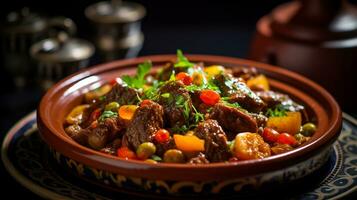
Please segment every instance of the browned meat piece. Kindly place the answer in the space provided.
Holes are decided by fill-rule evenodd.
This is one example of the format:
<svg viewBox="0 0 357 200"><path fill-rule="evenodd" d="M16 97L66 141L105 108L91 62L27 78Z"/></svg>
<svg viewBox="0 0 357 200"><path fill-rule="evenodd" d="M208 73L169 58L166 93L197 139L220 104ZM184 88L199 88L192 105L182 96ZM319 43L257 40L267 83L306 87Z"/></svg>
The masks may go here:
<svg viewBox="0 0 357 200"><path fill-rule="evenodd" d="M95 149L101 149L103 148L117 136L123 128L123 126L118 118L106 118L103 122L99 122L98 126L96 128L92 129L89 135L88 136L88 145Z"/></svg>
<svg viewBox="0 0 357 200"><path fill-rule="evenodd" d="M105 104L109 103L114 101L119 103L121 105L135 104L139 102L138 96L140 95L137 90L134 89L127 86L126 85L126 84L119 79L117 79L117 81L118 83L114 85L110 92L105 95Z"/></svg>
<svg viewBox="0 0 357 200"><path fill-rule="evenodd" d="M200 123L199 123L195 131L195 135L205 141L205 156L206 154L208 160L212 162L218 162L227 160L231 155L230 156L229 148L227 144L227 140L226 135L216 120L209 119L205 121Z"/></svg>
<svg viewBox="0 0 357 200"><path fill-rule="evenodd" d="M111 155L115 155L117 154L117 150L121 145L121 141L118 137L117 139L114 139L113 142L109 143L111 144L106 145L106 147L100 150L101 152L106 153Z"/></svg>
<svg viewBox="0 0 357 200"><path fill-rule="evenodd" d="M209 162L206 158L206 156L202 153L201 152L195 157L191 158L188 162L188 163L193 164L209 164Z"/></svg>
<svg viewBox="0 0 357 200"><path fill-rule="evenodd" d="M192 111L192 104L190 96L188 91L184 87L183 82L172 81L168 82L159 89L160 96L158 101L161 106L162 104L164 111L164 115L165 123L167 126L175 129L188 124ZM168 94L168 96L163 96L163 94Z"/></svg>
<svg viewBox="0 0 357 200"><path fill-rule="evenodd" d="M214 106L210 116L211 119L213 119L217 120L219 124L223 129L228 131L229 135L228 136L229 139L233 139L237 133L244 132L249 132L256 133L258 128L256 120L249 114L240 110L236 108L230 107L226 105L219 103Z"/></svg>
<svg viewBox="0 0 357 200"><path fill-rule="evenodd" d="M263 127L265 126L268 119L265 115L261 114L251 113L249 114L256 120L258 128L259 127Z"/></svg>
<svg viewBox="0 0 357 200"><path fill-rule="evenodd" d="M268 91L259 91L255 93L264 101L268 108L274 107L274 106L283 102L284 101L288 100L290 98L287 95L279 93L280 92Z"/></svg>
<svg viewBox="0 0 357 200"><path fill-rule="evenodd" d="M79 125L75 124L73 125L71 125L66 128L65 131L67 134L67 135L80 144L85 145L87 144L88 134L89 136L90 131L86 129L82 129Z"/></svg>
<svg viewBox="0 0 357 200"><path fill-rule="evenodd" d="M236 78L232 77L232 75L228 74L222 74L215 76L215 78L214 83L219 87L222 92L222 96L230 97L229 102L232 103L237 102L245 109L246 109L251 112L260 112L265 106L264 102L252 91L249 88L244 82L240 81Z"/></svg>
<svg viewBox="0 0 357 200"><path fill-rule="evenodd" d="M239 77L245 80L249 80L249 79L254 77L258 75L258 72L256 68L254 67L235 67L233 68L232 69L232 73L235 77Z"/></svg>
<svg viewBox="0 0 357 200"><path fill-rule="evenodd" d="M286 110L293 111L293 112L298 111L304 110L304 107L292 101L288 95L282 94L278 92L272 91L260 91L255 93L264 101L267 106L267 108L272 108L277 105L281 104Z"/></svg>
<svg viewBox="0 0 357 200"><path fill-rule="evenodd" d="M127 142L136 150L140 144L146 142L152 142L154 135L157 131L163 127L163 118L164 112L162 106L154 102L150 103L140 107L136 110L132 119L130 123L127 128L126 133L125 132Z"/></svg>

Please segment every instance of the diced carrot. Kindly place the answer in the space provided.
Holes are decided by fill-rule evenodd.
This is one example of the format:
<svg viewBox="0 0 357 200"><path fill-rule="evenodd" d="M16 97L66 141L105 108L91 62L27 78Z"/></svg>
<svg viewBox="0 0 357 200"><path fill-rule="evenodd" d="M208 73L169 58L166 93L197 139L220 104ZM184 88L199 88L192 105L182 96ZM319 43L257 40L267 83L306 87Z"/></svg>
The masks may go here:
<svg viewBox="0 0 357 200"><path fill-rule="evenodd" d="M131 120L135 112L138 107L139 106L133 105L124 105L120 107L118 111L120 119L121 118L127 120Z"/></svg>
<svg viewBox="0 0 357 200"><path fill-rule="evenodd" d="M118 157L126 159L136 159L136 155L134 151L131 150L127 147L122 147L118 149L117 152Z"/></svg>
<svg viewBox="0 0 357 200"><path fill-rule="evenodd" d="M204 140L200 139L197 137L193 135L183 135L175 134L174 136L174 140L176 145L178 149L183 151L186 152L204 151Z"/></svg>

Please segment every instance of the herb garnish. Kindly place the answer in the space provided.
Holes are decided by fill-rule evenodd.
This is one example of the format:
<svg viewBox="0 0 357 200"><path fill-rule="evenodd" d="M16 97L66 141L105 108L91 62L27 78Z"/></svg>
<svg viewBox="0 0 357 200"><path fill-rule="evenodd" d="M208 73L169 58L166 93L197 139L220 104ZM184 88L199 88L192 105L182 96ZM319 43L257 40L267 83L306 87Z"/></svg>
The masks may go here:
<svg viewBox="0 0 357 200"><path fill-rule="evenodd" d="M274 109L270 108L266 111L265 115L269 117L280 117L288 115L286 114L286 110L283 105L280 104L276 106L275 107Z"/></svg>
<svg viewBox="0 0 357 200"><path fill-rule="evenodd" d="M216 86L212 80L211 78L206 84L203 84L199 86L197 85L193 84L186 86L185 85L185 89L189 91L190 92L200 91L203 90L207 89L215 91L219 93L221 93L221 91L220 91L218 86Z"/></svg>
<svg viewBox="0 0 357 200"><path fill-rule="evenodd" d="M124 82L130 87L139 89L143 87L143 86L146 82L145 77L150 70L152 66L152 65L151 61L145 61L145 62L138 65L137 72L135 76L131 76L125 75L121 77Z"/></svg>
<svg viewBox="0 0 357 200"><path fill-rule="evenodd" d="M172 130L173 132L178 133L184 133L188 131L189 129L190 128L186 126L188 125L183 125L180 127L173 127Z"/></svg>
<svg viewBox="0 0 357 200"><path fill-rule="evenodd" d="M162 158L156 155L152 155L151 158L153 160L158 162L162 161Z"/></svg>
<svg viewBox="0 0 357 200"><path fill-rule="evenodd" d="M180 67L189 68L194 66L196 64L189 62L189 61L183 54L181 50L179 48L177 51L177 63L174 64L174 67Z"/></svg>
<svg viewBox="0 0 357 200"><path fill-rule="evenodd" d="M192 105L193 109L195 113L194 114L194 121L196 124L204 120L204 115L202 113L198 112L194 105Z"/></svg>
<svg viewBox="0 0 357 200"><path fill-rule="evenodd" d="M185 119L187 120L189 119L190 111L190 107L187 100L181 95L178 95L176 98L176 103L175 103L178 108L183 108L183 114Z"/></svg>
<svg viewBox="0 0 357 200"><path fill-rule="evenodd" d="M164 93L160 95L165 98L169 98L170 97L170 93Z"/></svg>
<svg viewBox="0 0 357 200"><path fill-rule="evenodd" d="M115 112L109 111L104 111L100 117L97 119L101 122L108 118L114 118L118 116L119 115Z"/></svg>
<svg viewBox="0 0 357 200"><path fill-rule="evenodd" d="M224 105L235 108L241 108L240 104L237 102L231 103L227 101L222 101Z"/></svg>

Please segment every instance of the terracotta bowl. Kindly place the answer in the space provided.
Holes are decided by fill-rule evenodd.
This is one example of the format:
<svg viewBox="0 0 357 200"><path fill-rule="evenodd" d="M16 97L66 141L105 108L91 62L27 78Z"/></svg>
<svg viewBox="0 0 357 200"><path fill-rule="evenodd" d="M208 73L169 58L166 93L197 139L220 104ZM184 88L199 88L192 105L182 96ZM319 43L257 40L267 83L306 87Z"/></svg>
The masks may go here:
<svg viewBox="0 0 357 200"><path fill-rule="evenodd" d="M317 130L310 141L298 148L285 153L258 160L251 160L232 163L216 163L204 165L172 164L163 163L153 164L132 160L126 160L113 156L104 154L78 144L65 134L63 125L64 119L73 107L81 103L84 93L118 76L135 73L137 65L147 60L151 60L154 65L158 66L176 58L176 55L156 55L126 60L122 60L96 66L77 73L62 80L48 91L42 99L37 112L39 129L42 137L52 150L54 158L64 167L75 173L80 177L106 187L122 190L149 191L156 193L183 194L204 194L235 192L242 191L246 188L259 188L278 183L287 183L301 178L313 172L322 166L328 159L331 149L331 144L337 139L342 125L340 108L331 95L324 89L315 83L295 73L273 66L247 60L219 56L197 55L188 55L189 59L196 62L201 61L208 65L213 64L220 64L227 67L234 67L238 66L255 67L269 78L273 90L281 91L288 94L296 101L304 105L313 121L317 124Z"/></svg>

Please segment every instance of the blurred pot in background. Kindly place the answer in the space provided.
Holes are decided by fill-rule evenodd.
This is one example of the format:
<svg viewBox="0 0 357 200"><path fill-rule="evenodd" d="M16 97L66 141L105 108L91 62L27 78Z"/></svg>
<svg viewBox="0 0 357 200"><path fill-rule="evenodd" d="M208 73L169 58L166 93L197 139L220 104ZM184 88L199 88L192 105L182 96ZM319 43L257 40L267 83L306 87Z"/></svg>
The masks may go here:
<svg viewBox="0 0 357 200"><path fill-rule="evenodd" d="M137 56L142 47L144 37L141 31L141 20L145 15L146 12L144 7L139 4L130 2L123 2L119 0L114 0L110 2L101 2L88 6L85 10L86 17L91 21L93 30L93 41L94 41L100 56L103 60L111 60L121 58L128 58Z"/></svg>
<svg viewBox="0 0 357 200"><path fill-rule="evenodd" d="M72 34L76 31L76 27L71 19L62 17L48 18L41 17L37 13L31 12L28 8L24 8L19 11L10 12L0 23L1 51L1 59L2 65L5 69L13 78L15 84L18 88L22 88L30 84L33 70L30 60L29 49L33 43L49 36L52 29L59 28L71 34Z"/></svg>
<svg viewBox="0 0 357 200"><path fill-rule="evenodd" d="M270 14L265 16L258 21L256 28L256 33L252 43L249 57L252 59L265 62L283 67L300 73L316 81L325 87L336 97L342 108L353 112L357 112L357 107L354 105L356 101L356 82L355 77L357 73L357 9L345 1L339 0L300 0L282 5L273 10Z"/></svg>
<svg viewBox="0 0 357 200"><path fill-rule="evenodd" d="M68 75L72 74L82 68L88 66L90 58L94 54L94 49L93 45L89 42L85 40L71 37L65 32L59 32L57 37L45 39L33 45L30 50L31 51L31 55L35 62L36 68L36 78L37 82L43 90L46 90L50 87L56 82Z"/></svg>

